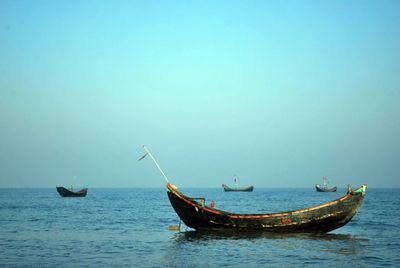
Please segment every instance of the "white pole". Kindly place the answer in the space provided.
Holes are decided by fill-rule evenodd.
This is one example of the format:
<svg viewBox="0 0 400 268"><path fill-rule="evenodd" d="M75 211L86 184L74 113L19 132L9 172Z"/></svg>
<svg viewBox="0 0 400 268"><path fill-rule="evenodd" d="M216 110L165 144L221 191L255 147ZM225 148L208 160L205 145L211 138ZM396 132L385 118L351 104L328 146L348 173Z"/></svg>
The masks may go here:
<svg viewBox="0 0 400 268"><path fill-rule="evenodd" d="M143 148L145 151L151 158L163 176L166 182L169 183L169 181L167 177L155 159L151 153L145 145L143 145Z"/></svg>

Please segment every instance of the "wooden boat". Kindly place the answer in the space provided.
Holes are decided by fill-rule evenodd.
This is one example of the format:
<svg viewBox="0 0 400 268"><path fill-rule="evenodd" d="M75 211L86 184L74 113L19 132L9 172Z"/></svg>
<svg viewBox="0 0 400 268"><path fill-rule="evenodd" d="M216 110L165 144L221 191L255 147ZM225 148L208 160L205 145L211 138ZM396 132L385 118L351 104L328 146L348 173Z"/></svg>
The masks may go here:
<svg viewBox="0 0 400 268"><path fill-rule="evenodd" d="M337 186L331 187L328 186L328 181L327 177L324 176L322 179L323 179L323 185L317 184L316 183L315 187L318 192L336 192L337 190Z"/></svg>
<svg viewBox="0 0 400 268"><path fill-rule="evenodd" d="M362 204L366 191L366 185L362 185L359 189L353 191L349 185L347 194L335 200L318 205L302 209L275 213L255 214L241 214L224 211L214 208L214 202L211 202L211 206L207 206L204 198L194 198L188 197L181 193L176 186L170 183L167 177L147 147L143 146L146 154L139 159L140 160L149 155L163 176L166 182L167 194L171 204L177 214L184 223L189 227L198 230L216 231L265 232L275 232L288 233L292 232L311 233L309 232L325 233L341 227L351 220Z"/></svg>
<svg viewBox="0 0 400 268"><path fill-rule="evenodd" d="M238 187L238 179L236 175L234 175L234 181L235 187L229 187L228 185L224 184L222 184L224 191L229 192L252 192L254 188L252 185L251 185L247 187Z"/></svg>
<svg viewBox="0 0 400 268"><path fill-rule="evenodd" d="M78 191L73 191L71 187L71 189L68 189L64 187L56 187L57 191L60 195L60 196L65 197L85 197L87 194L87 188L84 188Z"/></svg>
<svg viewBox="0 0 400 268"><path fill-rule="evenodd" d="M252 185L247 187L241 187L243 188L236 187L232 188L225 184L222 184L222 186L224 190L224 191L229 192L252 192L254 188Z"/></svg>
<svg viewBox="0 0 400 268"><path fill-rule="evenodd" d="M332 188L322 186L318 184L316 184L315 187L318 192L336 192L337 190L337 186L331 187Z"/></svg>
<svg viewBox="0 0 400 268"><path fill-rule="evenodd" d="M320 232L325 233L341 227L351 220L362 204L366 190L366 185L362 185L359 189L352 191L337 199L326 203L302 209L290 211L264 214L239 214L216 209L205 205L205 198L190 198L184 195L172 183L166 183L167 191L170 202L175 211L183 222L189 227L198 230L221 231L241 231L274 232L301 232L305 233L312 232ZM201 203L195 200L201 199Z"/></svg>

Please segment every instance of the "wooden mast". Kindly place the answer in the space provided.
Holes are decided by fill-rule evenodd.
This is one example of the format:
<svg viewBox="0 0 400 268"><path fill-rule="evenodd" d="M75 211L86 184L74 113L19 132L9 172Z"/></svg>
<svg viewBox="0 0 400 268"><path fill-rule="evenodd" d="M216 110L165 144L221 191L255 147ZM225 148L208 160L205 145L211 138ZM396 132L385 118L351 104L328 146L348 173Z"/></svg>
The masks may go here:
<svg viewBox="0 0 400 268"><path fill-rule="evenodd" d="M152 160L155 164L158 169L164 178L167 183L170 183L169 180L166 175L163 171L158 163L153 156L148 148L144 145L143 144L143 148L146 153L146 154L139 159L139 161L145 157L147 155L149 155Z"/></svg>

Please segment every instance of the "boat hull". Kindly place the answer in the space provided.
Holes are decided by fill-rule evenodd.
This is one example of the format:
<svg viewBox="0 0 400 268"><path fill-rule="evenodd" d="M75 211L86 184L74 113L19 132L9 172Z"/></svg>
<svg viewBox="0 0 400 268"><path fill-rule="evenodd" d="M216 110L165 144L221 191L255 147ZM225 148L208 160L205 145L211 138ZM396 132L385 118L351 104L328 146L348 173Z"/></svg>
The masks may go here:
<svg viewBox="0 0 400 268"><path fill-rule="evenodd" d="M316 190L319 192L336 192L337 190L337 186L331 187L332 188L327 188L319 185L318 183L317 185L315 185Z"/></svg>
<svg viewBox="0 0 400 268"><path fill-rule="evenodd" d="M72 191L64 187L56 187L57 191L60 195L60 196L65 197L85 197L87 194L87 188L84 188L78 191Z"/></svg>
<svg viewBox="0 0 400 268"><path fill-rule="evenodd" d="M193 199L184 195L178 191L171 184L167 184L168 196L172 206L182 221L189 227L198 230L254 232L280 232L284 233L297 232L321 232L325 233L341 227L351 220L363 202L365 191L365 186L362 186L363 192L358 191L353 191L338 199L313 207L297 210L284 212L265 214L237 214L215 209L210 207L204 206Z"/></svg>
<svg viewBox="0 0 400 268"><path fill-rule="evenodd" d="M222 186L224 190L224 191L229 192L252 192L254 188L254 186L250 186L241 188L232 188L225 184L222 185Z"/></svg>

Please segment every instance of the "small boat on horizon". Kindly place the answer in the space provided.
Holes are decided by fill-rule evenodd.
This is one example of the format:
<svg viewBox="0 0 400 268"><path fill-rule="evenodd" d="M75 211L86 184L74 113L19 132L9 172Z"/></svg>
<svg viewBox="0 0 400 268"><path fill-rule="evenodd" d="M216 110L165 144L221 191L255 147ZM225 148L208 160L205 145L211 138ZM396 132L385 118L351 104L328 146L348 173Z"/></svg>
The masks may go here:
<svg viewBox="0 0 400 268"><path fill-rule="evenodd" d="M318 193L319 192L336 192L337 190L337 186L331 187L328 186L328 181L327 177L324 176L323 179L323 185L321 186L320 184L316 184L315 187Z"/></svg>
<svg viewBox="0 0 400 268"><path fill-rule="evenodd" d="M239 187L232 188L225 184L222 184L222 186L225 192L252 192L254 188L254 186L242 187L239 188Z"/></svg>
<svg viewBox="0 0 400 268"><path fill-rule="evenodd" d="M225 192L252 192L254 188L254 186L252 185L245 187L238 187L238 182L237 177L235 174L234 179L235 187L230 187L226 184L222 184L222 186Z"/></svg>
<svg viewBox="0 0 400 268"><path fill-rule="evenodd" d="M82 188L81 190L77 191L73 191L73 190L72 186L70 189L64 188L66 187L58 186L60 187L56 187L57 191L60 195L62 197L85 197L87 194L87 188Z"/></svg>

